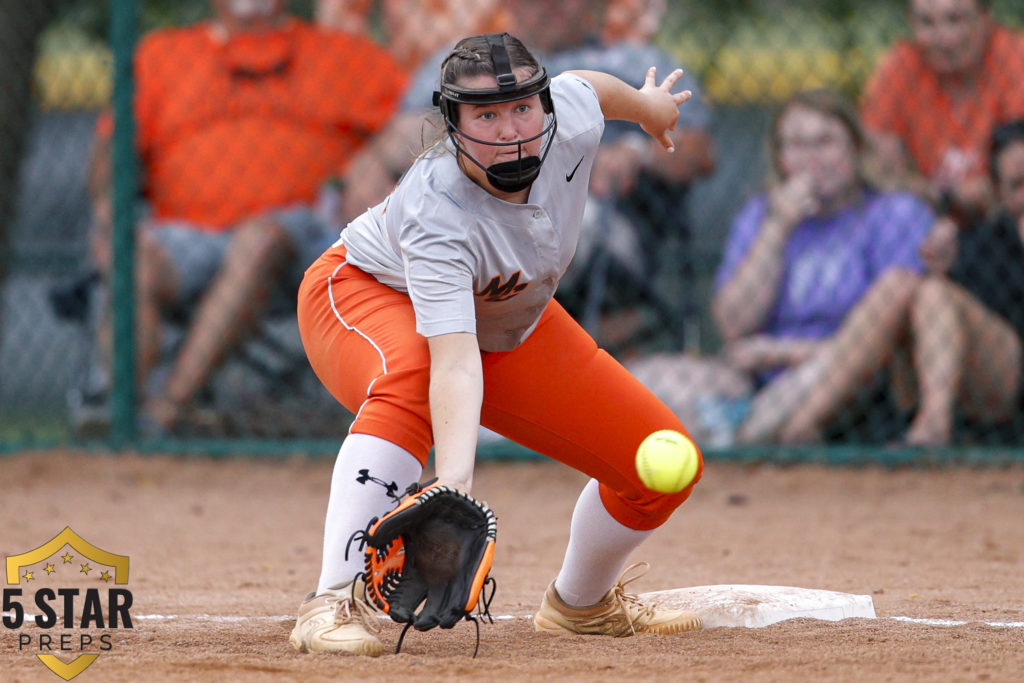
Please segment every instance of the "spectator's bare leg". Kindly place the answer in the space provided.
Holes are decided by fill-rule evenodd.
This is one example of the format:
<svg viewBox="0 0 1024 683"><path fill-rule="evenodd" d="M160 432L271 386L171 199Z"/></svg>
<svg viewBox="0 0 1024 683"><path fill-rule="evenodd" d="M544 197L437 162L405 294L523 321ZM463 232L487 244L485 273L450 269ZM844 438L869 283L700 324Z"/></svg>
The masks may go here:
<svg viewBox="0 0 1024 683"><path fill-rule="evenodd" d="M943 279L931 278L923 283L914 306L912 318L915 338L915 361L920 384L921 406L906 436L907 443L919 445L944 445L949 443L953 429L954 406L959 406L968 417L991 421L1007 420L1014 411L1020 386L1021 340L1006 321L989 311L960 286Z"/></svg>
<svg viewBox="0 0 1024 683"><path fill-rule="evenodd" d="M920 280L918 274L894 268L881 275L848 316L830 344L826 345L819 353L824 354L821 381L813 387L781 430L779 440L784 443L809 443L820 439L820 430L842 405L853 398L864 382L887 363L906 332L908 320L908 312Z"/></svg>
<svg viewBox="0 0 1024 683"><path fill-rule="evenodd" d="M958 402L965 414L972 418L1001 422L1011 419L1017 410L1019 394L1021 387L1022 341L1012 326L1004 319L994 314L958 286L954 286L954 295L962 312L966 325L968 344L960 396Z"/></svg>
<svg viewBox="0 0 1024 683"><path fill-rule="evenodd" d="M889 389L896 406L904 412L909 412L914 409L918 401L917 375L913 365L912 350L909 344L899 345L895 351L894 356L889 365L890 379Z"/></svg>
<svg viewBox="0 0 1024 683"><path fill-rule="evenodd" d="M142 233L139 237L137 269L136 276L136 329L137 383L139 387L145 387L150 373L159 361L162 326L162 309L168 302L173 301L177 287L177 276L171 262L158 243Z"/></svg>
<svg viewBox="0 0 1024 683"><path fill-rule="evenodd" d="M942 445L948 443L952 433L954 404L960 391L964 360L967 352L967 339L961 312L956 302L952 299L950 283L944 278L931 276L922 282L911 310L914 362L919 384L919 408L905 439L911 445Z"/></svg>
<svg viewBox="0 0 1024 683"><path fill-rule="evenodd" d="M177 286L177 276L171 263L158 243L140 231L136 248L135 296L136 304L136 384L141 390L145 387L149 375L159 360L162 325L162 308L174 299ZM105 306L97 331L97 340L104 364L110 368L113 356L113 336L111 311ZM110 258L99 260L105 282L109 283L111 276L109 270Z"/></svg>
<svg viewBox="0 0 1024 683"><path fill-rule="evenodd" d="M822 381L823 374L827 369L824 364L830 354L823 352L819 352L801 364L789 368L756 394L752 402L749 413L737 431L736 437L737 443L744 444L770 443L777 440L779 432L789 418L796 412L806 396Z"/></svg>
<svg viewBox="0 0 1024 683"><path fill-rule="evenodd" d="M194 397L226 355L259 320L267 305L270 293L293 256L294 249L285 229L278 224L266 221L254 221L239 226L226 252L222 266L210 287L202 297L167 381L164 394L151 400L147 406L147 414L161 427L171 427L179 418L183 406Z"/></svg>

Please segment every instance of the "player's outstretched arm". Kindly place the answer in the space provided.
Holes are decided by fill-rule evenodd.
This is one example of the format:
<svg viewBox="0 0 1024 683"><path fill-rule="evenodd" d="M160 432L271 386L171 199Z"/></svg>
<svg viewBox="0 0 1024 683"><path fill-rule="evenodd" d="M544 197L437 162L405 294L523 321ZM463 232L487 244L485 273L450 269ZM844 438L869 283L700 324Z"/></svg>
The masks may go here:
<svg viewBox="0 0 1024 683"><path fill-rule="evenodd" d="M668 131L674 129L678 116L678 107L692 96L692 91L686 90L672 94L671 89L683 74L682 69L677 69L664 78L660 85L656 83L656 67L651 67L647 72L644 85L638 89L607 73L581 70L571 72L587 80L595 88L605 119L632 121L640 125L643 130L656 139L670 152L675 150Z"/></svg>
<svg viewBox="0 0 1024 683"><path fill-rule="evenodd" d="M476 335L465 333L453 333L430 337L428 341L431 359L429 398L435 445L435 472L439 482L467 492L471 491L483 393L483 376L479 347Z"/></svg>

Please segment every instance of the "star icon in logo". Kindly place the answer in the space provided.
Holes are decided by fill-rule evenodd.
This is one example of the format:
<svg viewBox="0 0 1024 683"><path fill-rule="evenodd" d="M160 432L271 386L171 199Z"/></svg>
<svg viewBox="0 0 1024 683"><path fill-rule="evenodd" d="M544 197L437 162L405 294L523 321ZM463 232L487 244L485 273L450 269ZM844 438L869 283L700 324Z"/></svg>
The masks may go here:
<svg viewBox="0 0 1024 683"><path fill-rule="evenodd" d="M74 557L74 556L67 552L66 551L65 555L61 556L63 560L63 563L67 564L71 563Z"/></svg>
<svg viewBox="0 0 1024 683"><path fill-rule="evenodd" d="M88 563L86 563L81 565L80 573L88 574L90 572L92 568L90 567Z"/></svg>
<svg viewBox="0 0 1024 683"><path fill-rule="evenodd" d="M51 563L47 563L44 568L44 571L49 575L55 572L55 566Z"/></svg>
<svg viewBox="0 0 1024 683"><path fill-rule="evenodd" d="M99 578L103 581L105 582L109 582L111 578L109 571L103 571L100 576Z"/></svg>
<svg viewBox="0 0 1024 683"><path fill-rule="evenodd" d="M30 581L34 580L34 573L26 569L25 573L24 573L23 577L26 581Z"/></svg>

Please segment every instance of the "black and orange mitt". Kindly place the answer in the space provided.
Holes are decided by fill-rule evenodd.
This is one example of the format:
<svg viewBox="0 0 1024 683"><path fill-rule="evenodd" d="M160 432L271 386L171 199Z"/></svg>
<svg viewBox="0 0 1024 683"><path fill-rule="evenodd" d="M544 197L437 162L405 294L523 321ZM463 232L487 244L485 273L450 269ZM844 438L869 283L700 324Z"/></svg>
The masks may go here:
<svg viewBox="0 0 1024 683"><path fill-rule="evenodd" d="M481 598L486 584L494 582L489 577L496 540L496 517L487 505L460 491L446 486L429 483L425 485L413 484L397 508L371 524L365 535L365 581L367 599L395 621L424 632L437 626L448 629L463 619L476 620L471 614L480 602L479 613L487 617L489 600Z"/></svg>

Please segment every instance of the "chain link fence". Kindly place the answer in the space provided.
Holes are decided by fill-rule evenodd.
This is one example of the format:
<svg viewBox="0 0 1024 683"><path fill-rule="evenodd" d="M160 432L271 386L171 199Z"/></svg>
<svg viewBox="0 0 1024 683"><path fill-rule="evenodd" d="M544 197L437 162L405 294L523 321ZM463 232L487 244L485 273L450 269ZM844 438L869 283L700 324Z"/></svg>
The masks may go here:
<svg viewBox="0 0 1024 683"><path fill-rule="evenodd" d="M608 126L608 162L596 172L582 242L558 297L597 338L675 409L707 448L752 453L770 444L887 445L908 443L1015 446L1020 442L1018 301L981 302L1004 323L974 324L977 308L948 305L966 292L997 290L1018 276L986 270L931 277L919 250L950 197L919 188L920 203L885 203L893 179L864 159L877 194L857 195L847 231L819 243L791 225L783 243L805 245L775 273L762 263L749 292L727 292L778 205L771 198L784 183L786 154L828 155L829 135L844 135L841 114L811 103L804 133L783 129L776 115L799 92L828 88L861 110L873 74L893 45L914 35L905 0L667 2L427 3L387 0L291 2L286 8L304 24L262 44L224 39L210 23L216 1L28 0L0 7L0 173L0 443L5 449L58 444L151 445L167 450L334 450L351 418L322 388L305 361L294 318L294 291L305 264L335 239L344 222L385 196L425 134L414 88L436 53L465 33L502 29L521 34L553 72L575 67L642 72L648 59L683 65L696 95L681 114L676 156L655 156L637 131ZM1012 30L1024 30L1024 9L996 0L990 16ZM553 27L562 12L575 19L547 38L523 16L539 8ZM878 194L884 226L869 234L862 225ZM959 241L977 269L989 240ZM990 3L962 0L963 17L940 17L953 27ZM979 212L960 222L983 236L990 225ZM854 300L835 280L861 282ZM861 261L843 264L827 257L841 252ZM826 177L844 160L826 157ZM975 348L979 329L996 335ZM887 307L867 307L870 292ZM911 110L917 91L901 92ZM1004 110L987 127L1014 117ZM320 34L315 25L349 33ZM114 124L127 111L132 126Z"/></svg>

